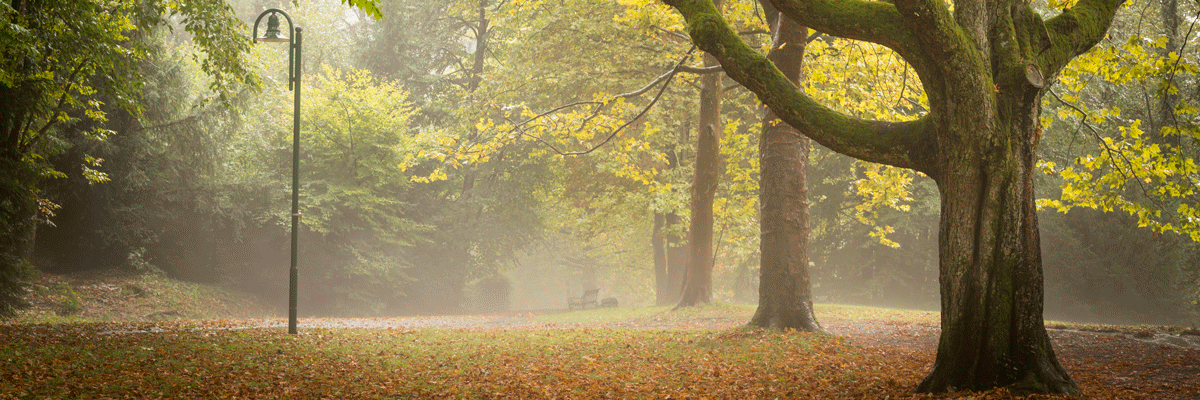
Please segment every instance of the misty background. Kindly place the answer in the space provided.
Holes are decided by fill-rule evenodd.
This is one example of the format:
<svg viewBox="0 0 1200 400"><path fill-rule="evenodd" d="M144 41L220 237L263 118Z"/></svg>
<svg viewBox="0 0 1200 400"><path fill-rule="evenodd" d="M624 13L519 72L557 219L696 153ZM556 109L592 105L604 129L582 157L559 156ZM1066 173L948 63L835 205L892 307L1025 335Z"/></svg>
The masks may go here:
<svg viewBox="0 0 1200 400"><path fill-rule="evenodd" d="M562 157L495 124L604 93L623 93L638 89L666 70L691 44L654 33L652 24L630 17L625 5L573 2L518 9L511 3L397 0L383 2L384 19L376 21L333 0L312 0L284 6L304 32L299 315L357 317L560 309L586 289L599 288L601 298L616 297L622 307L655 305L652 239L656 233L685 237L698 76L682 76L663 93L660 103L618 140L586 156ZM116 133L102 140L86 133L94 122L84 119L68 128L50 162L67 177L47 181L42 195L61 206L51 222L37 227L34 266L51 273L120 270L161 273L178 279L222 285L253 294L285 313L289 246L292 102L286 85L286 47L257 44L252 53L264 87L259 91L239 87L227 108L209 89L186 33L157 30L154 55L138 63L144 81L144 120L111 106L106 127ZM817 147L810 166L811 268L814 301L936 310L939 306L937 248L938 192L929 178L859 162ZM1186 236L1152 233L1127 214L1077 209L1065 214L1046 209L1039 213L1046 285L1045 318L1080 322L1200 325L1200 248ZM716 200L714 294L716 301L753 304L758 299L757 137L760 108L749 92L728 80L723 117L727 124L722 150L726 165ZM553 143L576 144L595 139L596 132L572 131L580 116L542 123L542 132L569 131ZM856 55L849 51L812 57L810 77L842 68ZM647 98L614 106L594 123L607 128L630 119ZM230 0L247 27L264 8L280 7L277 1ZM1074 125L1060 122L1047 129L1046 142L1071 142ZM89 157L102 159L108 182L97 184L85 178ZM1048 174L1036 183L1042 197L1058 197L1059 178ZM1120 88L1094 84L1073 92L1138 91L1137 82ZM1104 97L1139 113L1136 94ZM1066 161L1086 152L1085 145L1044 156ZM869 201L873 186L891 187L886 201ZM677 219L656 231L655 214L676 214Z"/></svg>

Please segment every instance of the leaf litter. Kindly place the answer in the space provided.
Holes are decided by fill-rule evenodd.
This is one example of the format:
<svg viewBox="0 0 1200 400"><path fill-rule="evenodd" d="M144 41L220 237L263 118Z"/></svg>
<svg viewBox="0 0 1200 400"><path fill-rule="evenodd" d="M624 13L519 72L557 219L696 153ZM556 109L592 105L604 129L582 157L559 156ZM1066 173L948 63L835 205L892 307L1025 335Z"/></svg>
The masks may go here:
<svg viewBox="0 0 1200 400"><path fill-rule="evenodd" d="M477 316L302 320L299 335L287 335L280 320L191 320L138 323L33 324L0 326L0 398L697 398L835 398L904 399L957 398L991 399L1010 398L1006 389L921 396L910 392L932 367L939 333L935 313L834 306L818 307L818 317L830 334L770 331L743 327L754 309L731 305L670 312L660 309L602 310L550 314L518 313ZM1200 399L1200 350L1145 343L1120 331L1104 334L1056 329L1049 331L1060 361L1090 399Z"/></svg>

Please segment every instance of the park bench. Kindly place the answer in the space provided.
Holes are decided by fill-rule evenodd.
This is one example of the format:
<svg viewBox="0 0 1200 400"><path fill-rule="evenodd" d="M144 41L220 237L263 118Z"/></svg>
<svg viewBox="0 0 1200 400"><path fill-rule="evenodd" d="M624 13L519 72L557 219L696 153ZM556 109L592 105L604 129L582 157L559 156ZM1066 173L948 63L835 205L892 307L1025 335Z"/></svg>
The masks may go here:
<svg viewBox="0 0 1200 400"><path fill-rule="evenodd" d="M597 300L599 289L591 289L585 291L581 297L569 297L568 302L569 310L574 310L575 308L586 309L589 304L595 309L597 306Z"/></svg>

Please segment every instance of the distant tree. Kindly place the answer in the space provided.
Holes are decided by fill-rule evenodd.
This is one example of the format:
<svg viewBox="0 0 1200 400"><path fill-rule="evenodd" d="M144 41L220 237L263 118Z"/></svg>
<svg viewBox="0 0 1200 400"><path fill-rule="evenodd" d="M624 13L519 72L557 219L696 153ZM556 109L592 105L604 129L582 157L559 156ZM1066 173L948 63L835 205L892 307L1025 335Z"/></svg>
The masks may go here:
<svg viewBox="0 0 1200 400"><path fill-rule="evenodd" d="M986 389L1010 385L1015 393L1079 393L1077 386L1057 361L1042 321L1043 294L1042 267L1033 182L1035 156L1041 133L1038 116L1042 97L1063 67L1103 38L1122 0L1083 0L1044 20L1028 3L1010 0L973 0L948 3L926 0L900 0L893 2L790 0L771 1L783 14L799 23L827 34L882 44L896 51L916 69L929 100L930 111L914 122L868 121L844 115L810 100L769 59L741 41L710 0L665 0L686 18L690 35L702 49L720 59L727 74L756 93L780 118L829 148L857 158L921 171L935 180L941 193L940 254L942 333L934 369L916 389L921 392L942 392L953 389Z"/></svg>
<svg viewBox="0 0 1200 400"><path fill-rule="evenodd" d="M712 303L714 257L713 246L713 200L719 184L722 160L719 147L724 129L721 119L722 74L706 74L701 77L700 102L696 138L695 161L689 208L690 214L687 242L688 250L681 297L676 308ZM704 67L714 67L720 64L715 58L705 54ZM715 0L718 8L720 0Z"/></svg>
<svg viewBox="0 0 1200 400"><path fill-rule="evenodd" d="M415 221L408 203L412 183L404 177L404 160L420 151L422 143L417 142L408 123L415 110L398 82L376 79L366 70L340 70L327 67L314 77L302 128L302 146L308 155L304 161L302 223L312 234L307 236L304 251L306 270L321 279L309 279L318 306L328 313L379 315L386 306L398 304L405 296L405 285L410 279L406 271L411 265L412 249L427 229Z"/></svg>
<svg viewBox="0 0 1200 400"><path fill-rule="evenodd" d="M688 249L679 214L674 210L655 213L654 227L652 231L652 246L655 253L656 291L656 305L662 306L673 305L679 302L684 283L683 279L687 264ZM680 167L680 156L673 145L666 148L667 170L673 170Z"/></svg>

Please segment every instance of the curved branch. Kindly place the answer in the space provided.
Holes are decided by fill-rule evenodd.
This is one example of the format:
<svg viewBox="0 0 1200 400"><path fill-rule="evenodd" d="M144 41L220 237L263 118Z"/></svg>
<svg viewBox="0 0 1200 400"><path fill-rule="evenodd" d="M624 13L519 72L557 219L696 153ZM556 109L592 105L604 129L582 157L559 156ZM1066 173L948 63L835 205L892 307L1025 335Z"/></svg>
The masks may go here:
<svg viewBox="0 0 1200 400"><path fill-rule="evenodd" d="M1126 0L1080 0L1074 7L1064 10L1061 14L1046 21L1045 25L1052 45L1037 59L1044 76L1053 77L1073 58L1087 51L1104 38L1117 10Z"/></svg>
<svg viewBox="0 0 1200 400"><path fill-rule="evenodd" d="M944 60L951 59L956 54L967 52L978 52L978 48L972 45L962 33L962 24L966 24L979 31L971 35L982 40L986 35L985 28L973 25L986 25L987 16L960 10L958 14L962 19L955 18L942 0L895 0L895 7L906 25L911 28L925 50L932 52L931 58ZM957 3L962 8L971 4ZM980 4L983 2L974 2L973 4Z"/></svg>
<svg viewBox="0 0 1200 400"><path fill-rule="evenodd" d="M518 123L505 117L506 121L515 125L509 133L516 132L534 139L546 146L560 156L576 156L590 154L607 144L626 128L644 116L661 98L674 76L680 72L691 72L701 74L720 72L720 66L701 68L688 67L684 65L697 47L693 45L691 49L681 58L674 68L658 77L640 89L614 96L616 98L629 98L639 96L647 92L659 83L663 83L654 97L638 114L615 129L602 141L586 150L578 151L564 151L538 136L525 132L524 126L538 119L565 109L581 105L603 105L603 102L591 101L581 101L559 106ZM604 107L597 107L582 123L580 128L599 114Z"/></svg>
<svg viewBox="0 0 1200 400"><path fill-rule="evenodd" d="M708 67L693 67L684 65L680 65L675 69L679 72L684 72L701 75L706 74L723 72L723 68L721 65L717 65Z"/></svg>
<svg viewBox="0 0 1200 400"><path fill-rule="evenodd" d="M895 5L880 1L843 0L771 0L772 4L785 15L800 24L825 34L839 37L876 43L890 48L907 57L918 55L917 39L903 20ZM664 1L669 4L686 2L684 1Z"/></svg>
<svg viewBox="0 0 1200 400"><path fill-rule="evenodd" d="M751 48L736 35L709 0L668 0L687 20L689 32L699 46L720 60L727 74L752 91L783 120L817 142L835 151L859 159L927 172L931 171L932 140L928 140L932 127L928 116L909 122L889 122L865 120L843 114L822 105L805 95L763 55ZM850 3L862 3L855 0Z"/></svg>
<svg viewBox="0 0 1200 400"><path fill-rule="evenodd" d="M604 146L617 136L622 130L631 125L645 115L660 99L665 90L669 85L669 79L675 75L673 71L668 77L668 81L661 87L649 104L644 107L638 114L614 130L601 142L586 150L565 152L559 149L551 143L535 135L530 134L524 131L523 126L529 122L517 124L506 118L507 121L515 125L514 129L521 134L532 138L542 143L553 151L561 156L576 156L589 154Z"/></svg>

